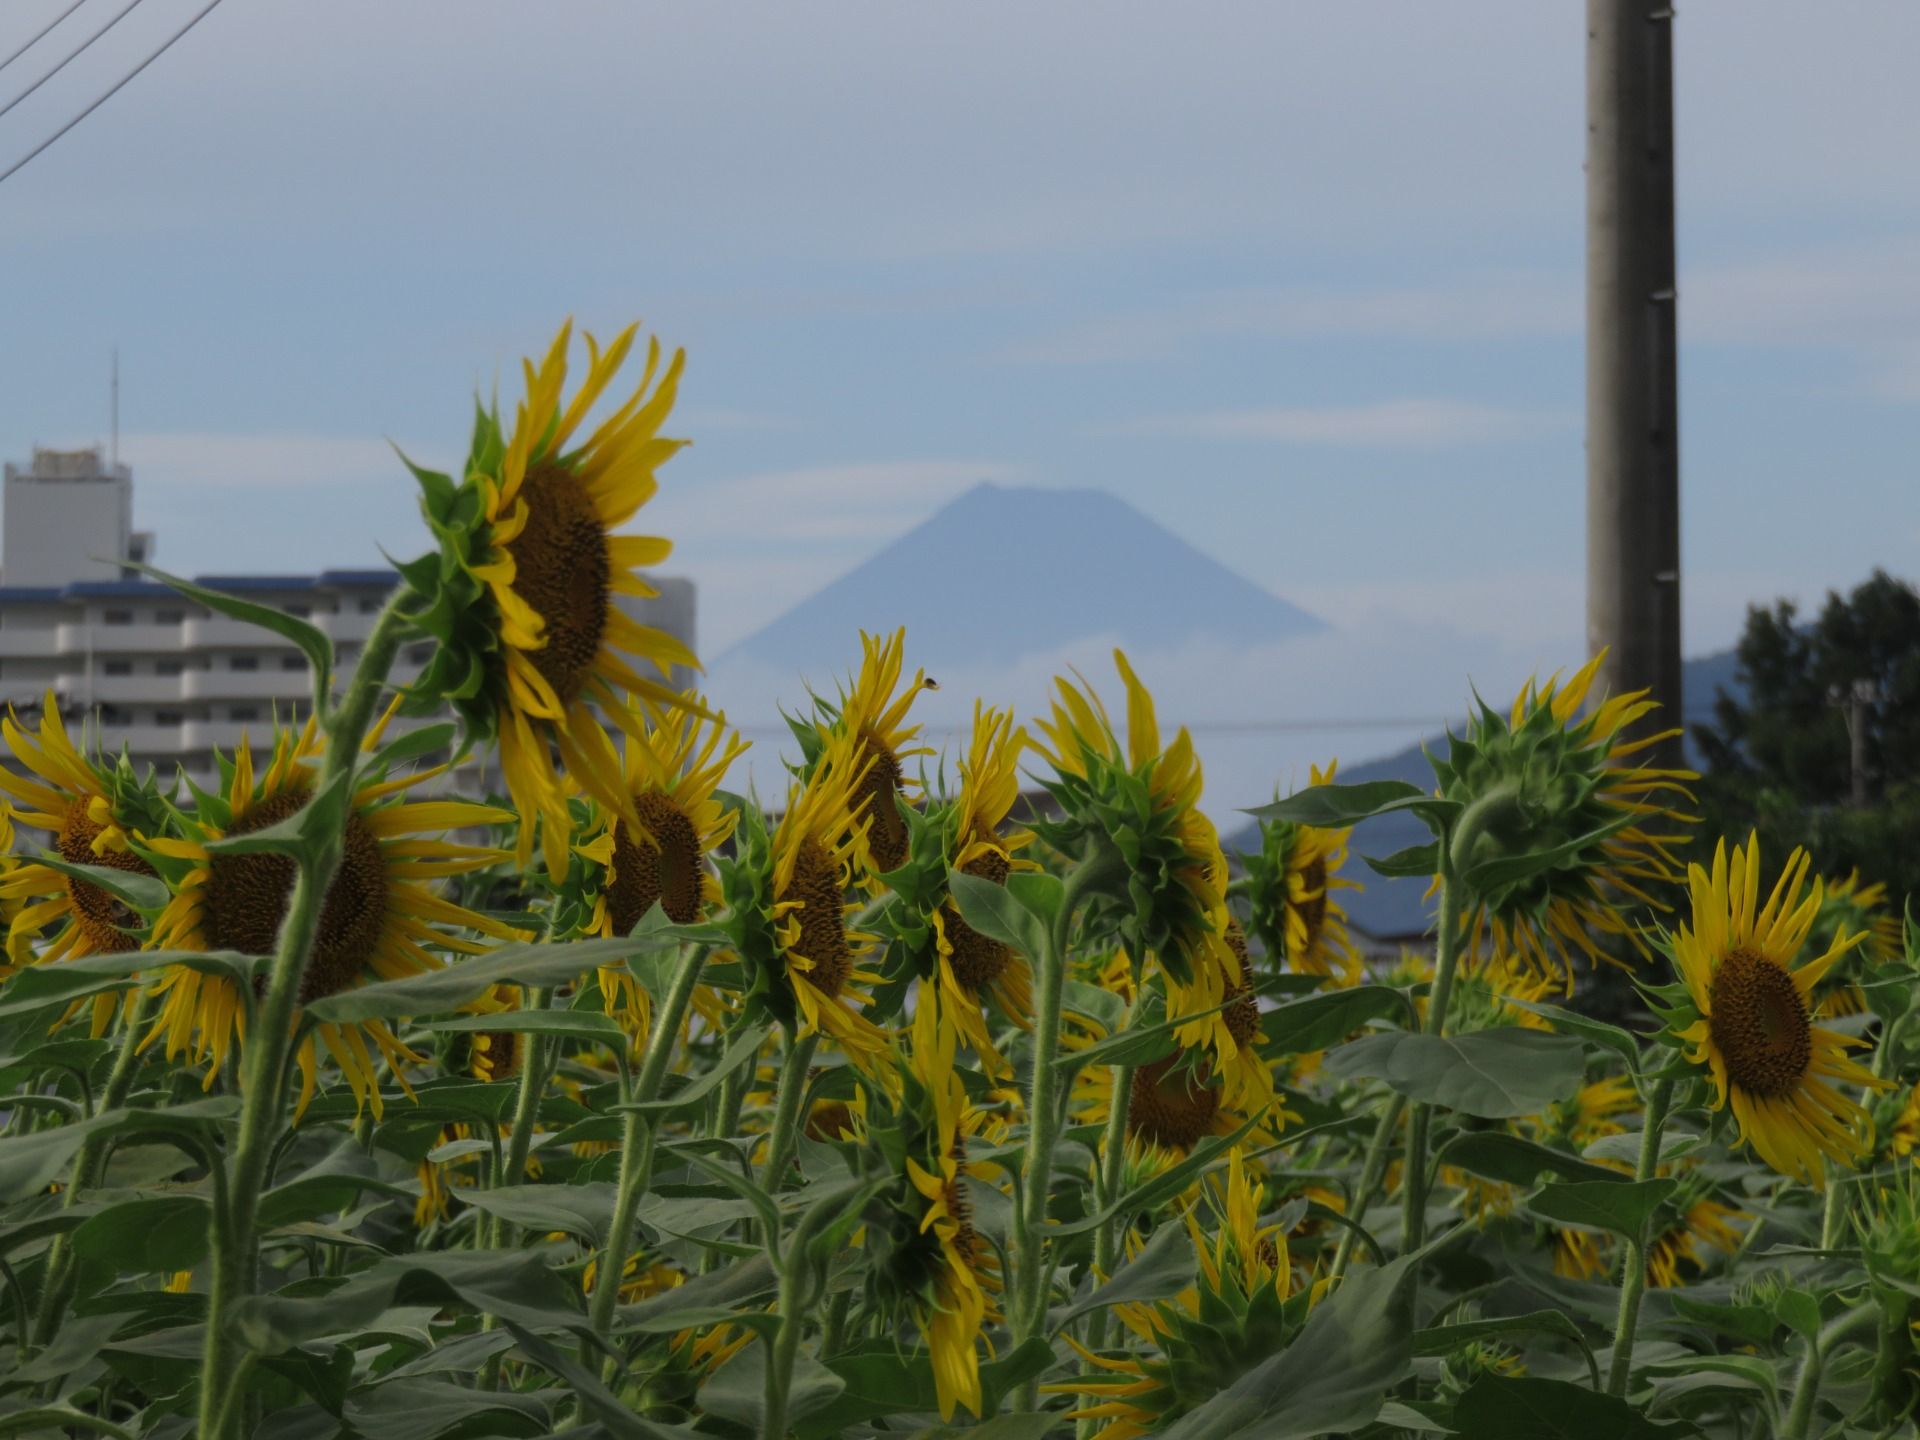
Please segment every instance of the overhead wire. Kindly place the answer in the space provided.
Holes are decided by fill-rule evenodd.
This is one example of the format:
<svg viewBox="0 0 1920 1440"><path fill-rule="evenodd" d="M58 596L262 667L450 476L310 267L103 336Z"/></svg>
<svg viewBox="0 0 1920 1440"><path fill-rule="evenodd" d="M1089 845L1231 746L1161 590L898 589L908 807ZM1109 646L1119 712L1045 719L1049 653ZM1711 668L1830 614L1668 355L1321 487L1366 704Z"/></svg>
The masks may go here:
<svg viewBox="0 0 1920 1440"><path fill-rule="evenodd" d="M187 34L219 4L221 0L208 0L207 4L180 27L163 43L112 86L92 101L79 113L18 160L0 173L0 184L5 182L77 126Z"/></svg>
<svg viewBox="0 0 1920 1440"><path fill-rule="evenodd" d="M12 99L0 108L0 118L4 116L37 91L112 29L143 1L129 0L125 6L77 47Z"/></svg>
<svg viewBox="0 0 1920 1440"><path fill-rule="evenodd" d="M4 59L0 59L0 70L3 70L17 60L80 7L87 0L73 0L70 4L37 32Z"/></svg>

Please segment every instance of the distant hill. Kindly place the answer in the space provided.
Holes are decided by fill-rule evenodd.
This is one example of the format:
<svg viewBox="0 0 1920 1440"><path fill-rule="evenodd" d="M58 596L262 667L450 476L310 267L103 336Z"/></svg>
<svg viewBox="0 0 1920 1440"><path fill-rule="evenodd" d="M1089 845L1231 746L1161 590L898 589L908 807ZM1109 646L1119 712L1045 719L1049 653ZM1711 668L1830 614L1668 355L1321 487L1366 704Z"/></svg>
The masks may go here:
<svg viewBox="0 0 1920 1440"><path fill-rule="evenodd" d="M1430 836L1423 823L1409 813L1401 812L1375 818L1355 828L1346 876L1365 884L1364 892L1342 891L1341 902L1355 926L1376 938L1423 934L1431 922L1431 905L1425 898L1426 879L1386 879L1372 872L1361 856L1383 857L1426 841ZM1684 666L1685 708L1689 725L1711 722L1713 702L1719 687L1738 695L1737 658L1731 650L1689 660ZM1353 784L1394 779L1430 789L1435 778L1421 746L1417 745L1390 756L1340 769L1339 781ZM1257 826L1248 825L1224 840L1229 855L1257 846ZM1443 756L1448 749L1445 735L1427 740L1424 746Z"/></svg>
<svg viewBox="0 0 1920 1440"><path fill-rule="evenodd" d="M943 667L1011 665L1027 655L1052 652L1092 636L1110 635L1140 650L1175 647L1200 635L1230 643L1268 643L1324 629L1323 622L1221 565L1114 495L1099 490L1014 487L983 483L966 492L886 548L718 657L718 666L743 658L789 669L825 671L842 662L854 632L905 625L913 641L914 663L938 675Z"/></svg>

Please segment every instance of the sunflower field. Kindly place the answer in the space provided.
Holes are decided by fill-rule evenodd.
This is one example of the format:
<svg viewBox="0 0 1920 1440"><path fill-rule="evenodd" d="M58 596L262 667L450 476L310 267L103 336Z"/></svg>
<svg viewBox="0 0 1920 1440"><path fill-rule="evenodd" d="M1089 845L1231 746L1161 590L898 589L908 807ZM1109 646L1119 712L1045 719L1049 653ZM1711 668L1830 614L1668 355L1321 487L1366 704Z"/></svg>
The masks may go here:
<svg viewBox="0 0 1920 1440"><path fill-rule="evenodd" d="M672 546L629 530L682 441L666 438L683 358L625 331L568 384L572 331L563 328L508 418L481 406L462 474L413 469L432 542L407 563L350 674L306 620L171 579L193 601L298 643L314 672L312 711L219 759L215 787L141 773L64 728L57 704L5 719L0 1037L0 1436L811 1440L976 1435L982 1440L1287 1440L1287 1436L1884 1437L1913 1434L1920 1409L1920 928L1868 877L1811 874L1807 856L1699 833L1672 732L1644 696L1596 693L1597 660L1478 712L1433 760L1433 785L1340 783L1332 767L1258 812L1257 846L1230 856L1204 807L1202 761L1118 652L1113 679L1062 678L1039 717L979 703L959 754L935 756L912 712L928 681L900 632L848 637L848 670L789 718L797 755L772 794L723 789L746 745L701 694L670 682L698 658L618 607ZM1350 828L1390 810L1417 815L1432 839L1364 865L1433 881L1431 949L1362 959L1340 900L1363 876ZM1644 1003L1624 1027L1582 1011L1595 974L1623 969ZM417 682L388 683L398 653L432 650Z"/></svg>

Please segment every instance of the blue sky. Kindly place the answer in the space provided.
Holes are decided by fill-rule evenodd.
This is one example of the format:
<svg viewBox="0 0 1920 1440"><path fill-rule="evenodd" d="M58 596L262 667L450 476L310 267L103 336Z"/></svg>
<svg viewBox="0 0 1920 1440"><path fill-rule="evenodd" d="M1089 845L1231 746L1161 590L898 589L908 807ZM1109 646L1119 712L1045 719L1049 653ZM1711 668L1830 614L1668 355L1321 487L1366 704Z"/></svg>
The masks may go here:
<svg viewBox="0 0 1920 1440"><path fill-rule="evenodd" d="M186 571L362 564L421 543L408 489L382 438L447 461L462 441L471 391L504 376L568 314L607 332L635 316L691 351L680 425L697 443L668 469L651 525L680 541L675 567L703 582L703 647L717 652L979 480L1108 487L1249 578L1341 625L1438 622L1527 666L1574 655L1581 631L1583 30L1576 7L1521 0L1449 6L1300 4L517 4L496 0L235 0L46 155L0 187L0 454L104 434L109 351L122 351L124 448L164 562ZM1913 575L1920 550L1920 189L1911 184L1920 12L1903 0L1862 0L1817 22L1803 4L1706 0L1684 8L1677 29L1686 616L1691 651L1728 644L1748 600L1854 583L1876 564ZM199 0L152 0L0 124L0 169L158 42ZM94 0L0 78L1 104L118 7ZM63 0L15 0L0 18L0 55L57 11Z"/></svg>

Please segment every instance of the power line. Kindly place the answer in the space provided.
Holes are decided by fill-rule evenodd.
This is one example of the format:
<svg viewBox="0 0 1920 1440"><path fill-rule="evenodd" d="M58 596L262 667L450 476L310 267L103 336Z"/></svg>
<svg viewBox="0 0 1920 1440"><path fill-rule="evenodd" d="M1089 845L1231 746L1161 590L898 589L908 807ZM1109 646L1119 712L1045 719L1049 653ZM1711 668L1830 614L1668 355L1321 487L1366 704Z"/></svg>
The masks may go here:
<svg viewBox="0 0 1920 1440"><path fill-rule="evenodd" d="M0 184L5 182L79 124L181 39L219 4L221 0L208 0L207 4L169 37L164 43L72 119L0 174Z"/></svg>
<svg viewBox="0 0 1920 1440"><path fill-rule="evenodd" d="M83 4L86 0L72 0L68 7L3 60L0 60L0 71L4 69L22 56Z"/></svg>
<svg viewBox="0 0 1920 1440"><path fill-rule="evenodd" d="M101 27L29 86L0 108L0 118L4 116L56 75L126 17L143 0L130 0L125 6Z"/></svg>

